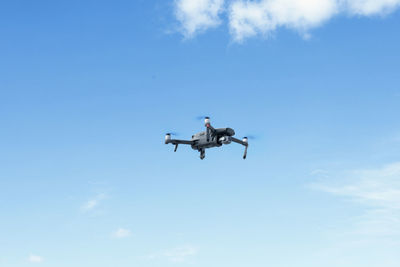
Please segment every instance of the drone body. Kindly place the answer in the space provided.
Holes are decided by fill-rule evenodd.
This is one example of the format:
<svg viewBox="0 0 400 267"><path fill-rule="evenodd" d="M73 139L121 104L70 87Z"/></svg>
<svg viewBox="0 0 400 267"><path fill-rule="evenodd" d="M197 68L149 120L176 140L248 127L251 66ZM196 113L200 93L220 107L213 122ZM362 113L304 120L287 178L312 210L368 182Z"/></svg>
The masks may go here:
<svg viewBox="0 0 400 267"><path fill-rule="evenodd" d="M165 137L165 144L171 144L175 145L175 153L179 144L184 144L191 145L192 149L196 150L200 152L200 159L205 159L205 149L215 147L219 147L225 144L229 144L233 142L241 144L246 147L245 148L243 159L245 159L247 155L248 140L245 136L242 140L232 137L235 135L235 131L230 128L218 128L216 129L211 126L209 117L205 117L205 123L206 131L200 132L193 135L191 140L185 140L171 139L171 134L167 133Z"/></svg>

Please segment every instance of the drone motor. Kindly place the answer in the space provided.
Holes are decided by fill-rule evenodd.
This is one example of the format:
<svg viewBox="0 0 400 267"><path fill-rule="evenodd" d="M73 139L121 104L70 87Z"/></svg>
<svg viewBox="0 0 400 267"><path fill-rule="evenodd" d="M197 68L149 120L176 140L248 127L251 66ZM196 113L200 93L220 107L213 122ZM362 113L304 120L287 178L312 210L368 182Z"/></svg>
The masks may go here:
<svg viewBox="0 0 400 267"><path fill-rule="evenodd" d="M205 123L205 125L207 128L210 124L210 118L209 117L205 117L205 121L204 119Z"/></svg>
<svg viewBox="0 0 400 267"><path fill-rule="evenodd" d="M171 134L169 133L168 132L165 136L165 143L167 144L171 139Z"/></svg>

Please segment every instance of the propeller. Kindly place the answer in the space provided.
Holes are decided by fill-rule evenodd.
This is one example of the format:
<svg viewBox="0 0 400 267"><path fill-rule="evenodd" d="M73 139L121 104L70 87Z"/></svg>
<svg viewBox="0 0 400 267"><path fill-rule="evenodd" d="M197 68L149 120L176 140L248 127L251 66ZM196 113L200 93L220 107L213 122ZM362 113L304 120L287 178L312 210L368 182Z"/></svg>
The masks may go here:
<svg viewBox="0 0 400 267"><path fill-rule="evenodd" d="M248 135L244 137L243 136L242 142L244 142L245 148L243 156L243 159L246 159L247 155L247 151L249 143L248 144L248 140L253 140L258 139L258 136L252 135Z"/></svg>
<svg viewBox="0 0 400 267"><path fill-rule="evenodd" d="M165 136L165 144L168 144L171 140L171 136L174 136L179 135L175 132L169 132L171 133L166 133ZM175 150L176 152L176 147Z"/></svg>
<svg viewBox="0 0 400 267"><path fill-rule="evenodd" d="M195 119L200 121L201 120L205 120L203 119L209 118L209 116L203 115L195 117Z"/></svg>
<svg viewBox="0 0 400 267"><path fill-rule="evenodd" d="M247 139L251 140L255 140L259 139L259 137L254 135L246 135Z"/></svg>
<svg viewBox="0 0 400 267"><path fill-rule="evenodd" d="M165 134L169 135L168 134L172 136L179 136L180 134L176 132L169 132Z"/></svg>

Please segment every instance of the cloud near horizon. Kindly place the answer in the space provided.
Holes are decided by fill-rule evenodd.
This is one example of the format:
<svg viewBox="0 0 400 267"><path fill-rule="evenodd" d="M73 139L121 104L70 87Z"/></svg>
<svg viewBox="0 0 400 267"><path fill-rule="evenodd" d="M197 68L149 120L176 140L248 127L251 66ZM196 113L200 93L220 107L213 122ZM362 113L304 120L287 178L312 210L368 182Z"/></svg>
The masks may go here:
<svg viewBox="0 0 400 267"><path fill-rule="evenodd" d="M198 251L199 250L195 247L189 245L178 247L177 247L159 252L148 256L149 259L164 258L173 263L182 263L186 262L191 258L197 255Z"/></svg>
<svg viewBox="0 0 400 267"><path fill-rule="evenodd" d="M392 237L400 235L400 161L377 169L360 170L350 172L342 179L334 179L336 182L327 182L328 178L324 178L325 182L315 183L312 187L319 190L338 196L342 197L359 204L364 207L364 214L360 217L356 218L356 228L354 232L365 235L387 236Z"/></svg>
<svg viewBox="0 0 400 267"><path fill-rule="evenodd" d="M400 0L262 0L256 1L234 0L175 0L175 14L177 19L180 23L180 30L185 38L190 38L208 29L217 27L221 24L223 20L221 16L226 15L230 33L234 41L239 42L251 37L258 36L268 36L279 28L286 28L294 30L298 32L305 37L309 36L309 31L321 25L337 15L342 14L350 16L381 16L392 12L400 6Z"/></svg>
<svg viewBox="0 0 400 267"><path fill-rule="evenodd" d="M43 258L40 256L32 254L30 254L29 258L28 256L28 261L32 263L39 263L43 262Z"/></svg>

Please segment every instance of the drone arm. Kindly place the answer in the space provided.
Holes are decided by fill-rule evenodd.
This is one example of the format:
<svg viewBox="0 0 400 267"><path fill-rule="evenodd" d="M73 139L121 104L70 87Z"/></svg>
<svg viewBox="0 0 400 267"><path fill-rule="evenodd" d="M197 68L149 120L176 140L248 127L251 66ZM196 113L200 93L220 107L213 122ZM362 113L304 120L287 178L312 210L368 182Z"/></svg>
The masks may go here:
<svg viewBox="0 0 400 267"><path fill-rule="evenodd" d="M165 143L168 144L170 143L177 146L179 144L183 144L192 145L193 143L193 141L187 140L171 139L167 140L166 139Z"/></svg>
<svg viewBox="0 0 400 267"><path fill-rule="evenodd" d="M210 123L210 119L209 117L205 117L204 124L205 122L206 132L207 142L209 142L210 138L211 137L215 135L216 131L211 125Z"/></svg>
<svg viewBox="0 0 400 267"><path fill-rule="evenodd" d="M232 137L231 136L231 140L236 143L246 146L247 149L248 143L247 142L243 142L242 140Z"/></svg>
<svg viewBox="0 0 400 267"><path fill-rule="evenodd" d="M245 146L245 150L244 152L243 159L246 159L247 155L248 144L247 139L247 138L244 139L245 141L232 137L231 139L232 141L240 144L244 146Z"/></svg>
<svg viewBox="0 0 400 267"><path fill-rule="evenodd" d="M213 128L213 125L212 127L209 123L206 127L208 128L206 129L209 129L212 133L216 132L215 128Z"/></svg>
<svg viewBox="0 0 400 267"><path fill-rule="evenodd" d="M206 129L207 143L210 139L210 137L214 135L215 131L215 130L210 124L206 124Z"/></svg>

